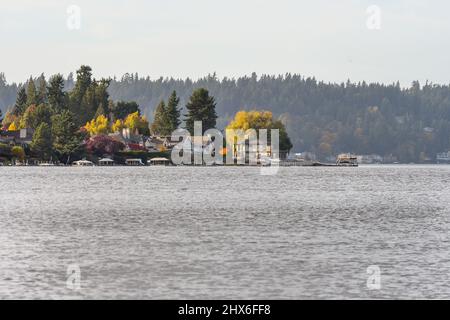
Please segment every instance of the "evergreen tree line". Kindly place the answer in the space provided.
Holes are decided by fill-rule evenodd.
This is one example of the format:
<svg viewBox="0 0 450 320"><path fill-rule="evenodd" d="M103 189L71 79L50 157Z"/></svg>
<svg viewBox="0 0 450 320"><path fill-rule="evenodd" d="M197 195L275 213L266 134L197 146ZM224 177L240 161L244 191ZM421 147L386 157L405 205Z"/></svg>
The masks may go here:
<svg viewBox="0 0 450 320"><path fill-rule="evenodd" d="M434 159L436 153L450 150L450 86L428 83L421 85L415 81L409 88L403 88L397 83L387 85L376 83L327 83L295 74L288 74L277 76L264 75L259 77L255 74L235 79L226 78L218 79L215 74L197 80L165 78L153 79L141 77L137 74L125 74L122 78L97 81L93 87L86 80L90 77L81 77L77 71L76 80L71 74L64 82L64 91L75 88L79 95L77 100L89 114L95 114L101 105L105 112L113 110L112 106L103 99L107 93L112 101L136 101L146 115L152 120L157 120L157 109L163 110L174 105L169 103L170 98L175 90L177 94L177 109L184 115L188 113L187 107L180 111L180 106L186 106L193 91L200 88L206 88L215 99L217 118L217 126L220 130L227 125L238 110L264 109L272 111L275 117L285 123L295 151L310 151L324 157L342 152L350 152L365 154L393 155L403 162L416 162L425 161L429 158ZM0 105L5 112L5 106L12 105L11 92L17 92L21 86L0 81ZM84 88L89 88L89 94L80 94L88 92ZM161 105L161 100L168 101ZM35 86L38 92L39 84Z"/></svg>
<svg viewBox="0 0 450 320"><path fill-rule="evenodd" d="M217 121L216 106L215 98L209 95L209 91L204 88L200 88L195 90L194 90L185 107L187 112L184 116L185 127L193 136L194 132L194 121L201 121L203 131L214 128L216 128ZM181 121L181 110L178 106L180 102L180 99L177 95L176 91L173 91L170 96L166 105L165 101L163 99L158 105L154 113L154 119L151 128L152 134L163 136L170 136L174 130L180 127Z"/></svg>

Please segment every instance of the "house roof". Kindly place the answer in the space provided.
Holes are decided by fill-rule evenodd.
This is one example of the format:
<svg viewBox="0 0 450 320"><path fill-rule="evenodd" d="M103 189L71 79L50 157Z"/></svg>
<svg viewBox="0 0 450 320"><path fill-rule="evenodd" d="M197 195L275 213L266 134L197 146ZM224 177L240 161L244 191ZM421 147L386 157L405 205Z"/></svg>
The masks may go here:
<svg viewBox="0 0 450 320"><path fill-rule="evenodd" d="M127 147L131 150L136 151L145 151L146 149L146 148L140 145L141 144L131 143L127 143Z"/></svg>
<svg viewBox="0 0 450 320"><path fill-rule="evenodd" d="M20 131L0 131L0 135L1 137L10 138L20 138Z"/></svg>
<svg viewBox="0 0 450 320"><path fill-rule="evenodd" d="M0 138L4 141L12 141L22 143L27 143L31 142L34 132L34 130L29 128L24 128L26 129L22 129L14 131L0 131Z"/></svg>

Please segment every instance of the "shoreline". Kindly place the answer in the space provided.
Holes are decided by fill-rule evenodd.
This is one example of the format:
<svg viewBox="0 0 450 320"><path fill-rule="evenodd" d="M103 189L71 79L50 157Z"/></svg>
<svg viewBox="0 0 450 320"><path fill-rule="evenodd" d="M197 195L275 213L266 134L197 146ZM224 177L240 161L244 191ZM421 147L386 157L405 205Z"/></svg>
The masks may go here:
<svg viewBox="0 0 450 320"><path fill-rule="evenodd" d="M90 168L94 167L99 168L122 168L153 167L157 168L166 167L196 167L201 168L208 167L206 168L219 167L237 167L260 168L278 167L289 168L294 167L317 168L351 168L366 167L407 166L437 166L441 167L450 166L450 164L426 163L379 163L377 164L369 164L347 165L325 164L317 164L295 165L278 165L274 166L260 165L250 165L244 164L240 165L236 164L226 165L138 165L111 165L107 166L97 165L84 166L56 164L52 165L6 165L0 164L0 168L9 168L13 167L16 168L26 167L55 168L84 168L82 167Z"/></svg>

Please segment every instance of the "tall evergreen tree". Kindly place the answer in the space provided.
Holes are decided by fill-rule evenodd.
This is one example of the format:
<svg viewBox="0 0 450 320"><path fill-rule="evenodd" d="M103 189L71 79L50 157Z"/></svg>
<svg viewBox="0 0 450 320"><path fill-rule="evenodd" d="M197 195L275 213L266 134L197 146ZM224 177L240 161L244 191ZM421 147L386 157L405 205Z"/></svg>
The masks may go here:
<svg viewBox="0 0 450 320"><path fill-rule="evenodd" d="M42 75L38 78L38 84L39 84L37 93L36 104L40 104L48 102L47 101L47 83L44 74L40 74Z"/></svg>
<svg viewBox="0 0 450 320"><path fill-rule="evenodd" d="M154 118L154 120L151 126L151 132L156 135L165 136L170 135L172 131L170 131L168 118L167 115L167 108L166 110L165 102L162 100L158 105L155 111Z"/></svg>
<svg viewBox="0 0 450 320"><path fill-rule="evenodd" d="M91 68L83 65L78 72L77 70L77 82L70 95L70 101L71 110L77 117L79 125L83 125L94 117L99 109L100 105L102 106L100 111L106 116L109 116L109 97L108 88L110 81L109 79L102 79L98 81L91 79Z"/></svg>
<svg viewBox="0 0 450 320"><path fill-rule="evenodd" d="M37 104L37 93L34 81L32 77L29 78L27 89L27 106L29 106L33 104Z"/></svg>
<svg viewBox="0 0 450 320"><path fill-rule="evenodd" d="M25 111L27 107L27 100L28 100L25 87L23 85L19 90L17 96L16 102L13 109L12 113L16 116L22 115Z"/></svg>
<svg viewBox="0 0 450 320"><path fill-rule="evenodd" d="M216 103L214 97L210 96L208 90L201 88L194 91L189 99L189 101L186 106L188 113L184 116L186 116L186 128L193 136L194 132L194 121L202 121L203 132L209 129L215 128L216 124L217 117L216 112Z"/></svg>
<svg viewBox="0 0 450 320"><path fill-rule="evenodd" d="M92 80L92 69L88 66L82 65L76 73L76 82L74 87L70 94L70 109L75 115L77 119L78 124L82 125L94 115L96 110L92 110L92 106L90 106L90 102L92 102L92 98L94 94L91 91L90 97L86 97L87 91L91 88Z"/></svg>
<svg viewBox="0 0 450 320"><path fill-rule="evenodd" d="M76 76L76 81L75 86L72 92L76 100L76 102L81 103L81 101L86 91L90 86L92 82L92 71L91 67L83 65L82 65L78 71L77 69Z"/></svg>
<svg viewBox="0 0 450 320"><path fill-rule="evenodd" d="M103 113L106 117L110 114L109 105L109 97L108 88L110 84L111 80L109 79L101 79L101 80L97 82L97 85L95 91L95 95L96 110L101 107L103 109Z"/></svg>
<svg viewBox="0 0 450 320"><path fill-rule="evenodd" d="M67 109L67 96L64 90L64 80L62 74L58 74L51 77L49 82L48 91L48 102L52 109L56 112L60 112L63 110Z"/></svg>
<svg viewBox="0 0 450 320"><path fill-rule="evenodd" d="M40 124L45 123L51 125L52 110L47 104L42 104L38 106L33 105L29 106L22 116L20 124L22 128L29 128L36 129Z"/></svg>
<svg viewBox="0 0 450 320"><path fill-rule="evenodd" d="M81 148L82 138L78 131L78 127L75 122L74 116L71 112L67 110L63 110L60 114L57 114L52 117L52 135L53 149L57 154L59 156L60 160L69 163L70 159L73 154L78 152Z"/></svg>
<svg viewBox="0 0 450 320"><path fill-rule="evenodd" d="M216 103L214 97L210 96L208 90L201 88L194 91L190 98L189 102L187 103L186 108L188 112L185 116L186 116L186 128L193 136L194 132L194 121L201 121L202 125L203 131L213 128L215 128L216 124L217 117L215 109Z"/></svg>
<svg viewBox="0 0 450 320"><path fill-rule="evenodd" d="M49 160L52 155L52 135L50 127L47 123L44 122L39 125L33 135L33 138L30 146L33 153L37 156L42 160Z"/></svg>
<svg viewBox="0 0 450 320"><path fill-rule="evenodd" d="M177 96L176 90L175 92L174 90L169 98L166 110L168 125L168 130L171 132L175 131L179 126L181 122L180 119L180 109L178 109L178 107L180 100Z"/></svg>

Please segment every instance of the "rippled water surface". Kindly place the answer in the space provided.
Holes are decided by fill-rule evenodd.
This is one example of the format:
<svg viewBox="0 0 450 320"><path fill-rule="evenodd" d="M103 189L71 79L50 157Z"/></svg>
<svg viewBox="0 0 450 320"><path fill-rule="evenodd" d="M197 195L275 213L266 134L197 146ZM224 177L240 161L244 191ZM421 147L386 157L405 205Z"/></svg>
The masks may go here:
<svg viewBox="0 0 450 320"><path fill-rule="evenodd" d="M369 298L450 298L450 166L368 166L356 168L282 168L276 176L261 176L258 168L217 167L211 168L178 167L108 168L72 168L0 167L0 299L20 298L149 299L201 299L232 298L236 299ZM68 265L79 265L81 272L81 289L77 292L66 287ZM367 289L367 267L378 265L381 271L381 290Z"/></svg>

